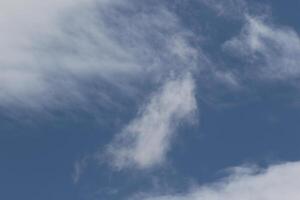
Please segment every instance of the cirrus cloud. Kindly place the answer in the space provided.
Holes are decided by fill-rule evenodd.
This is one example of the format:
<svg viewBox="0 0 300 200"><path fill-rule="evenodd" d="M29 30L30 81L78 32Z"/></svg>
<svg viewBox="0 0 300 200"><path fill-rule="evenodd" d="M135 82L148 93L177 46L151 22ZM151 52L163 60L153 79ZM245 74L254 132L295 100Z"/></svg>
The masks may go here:
<svg viewBox="0 0 300 200"><path fill-rule="evenodd" d="M4 1L0 3L0 26L2 30L0 34L1 49L0 66L0 108L28 108L32 109L57 108L75 103L86 103L81 107L88 107L90 97L86 96L87 88L97 94L99 105L106 100L115 101L111 99L106 91L92 86L102 82L117 88L130 96L130 90L136 87L130 82L146 77L156 77L171 70L179 70L186 67L189 60L196 61L197 51L188 43L189 31L182 27L176 15L163 6L153 4L143 10L139 9L139 3L134 1L79 0L75 1L64 0L60 1L43 1L32 0L28 1Z"/></svg>

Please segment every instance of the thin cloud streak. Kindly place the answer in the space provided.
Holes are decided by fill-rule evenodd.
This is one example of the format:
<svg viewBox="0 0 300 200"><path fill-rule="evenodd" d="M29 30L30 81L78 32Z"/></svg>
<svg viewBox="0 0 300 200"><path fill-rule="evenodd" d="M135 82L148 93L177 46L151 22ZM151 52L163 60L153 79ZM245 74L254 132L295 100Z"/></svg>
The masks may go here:
<svg viewBox="0 0 300 200"><path fill-rule="evenodd" d="M82 159L76 161L74 165L74 169L72 175L72 179L74 184L76 184L80 181L81 177L85 170L88 164L88 157L85 157L81 158Z"/></svg>

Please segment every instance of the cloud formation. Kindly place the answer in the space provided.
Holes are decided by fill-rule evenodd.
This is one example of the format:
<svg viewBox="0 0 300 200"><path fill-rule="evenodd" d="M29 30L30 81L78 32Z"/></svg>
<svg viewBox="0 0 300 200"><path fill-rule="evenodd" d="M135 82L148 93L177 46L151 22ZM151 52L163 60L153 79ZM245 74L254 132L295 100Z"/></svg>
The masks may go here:
<svg viewBox="0 0 300 200"><path fill-rule="evenodd" d="M169 80L155 93L151 96L149 101L145 106L141 108L137 117L131 121L115 139L112 144L108 146L107 152L111 159L114 166L120 169L126 167L149 168L163 163L170 146L171 141L175 131L182 121L189 119L195 114L197 107L195 96L195 84L190 74L188 73L181 77Z"/></svg>
<svg viewBox="0 0 300 200"><path fill-rule="evenodd" d="M0 25L1 29L0 38L1 45L0 52L0 107L11 108L27 108L40 109L52 107L57 108L67 106L75 102L88 102L91 98L86 96L87 89L98 98L99 103L103 102L102 97L110 99L102 88L92 88L95 84L103 82L129 94L132 87L131 82L142 77L154 77L167 71L185 67L188 59L194 59L198 55L188 42L189 33L181 25L175 14L163 6L154 4L149 5L144 9L139 9L140 4L134 1L104 0L79 0L45 1L31 0L24 2L14 1L1 1L0 6Z"/></svg>
<svg viewBox="0 0 300 200"><path fill-rule="evenodd" d="M261 171L261 170L249 168L238 168L234 169L234 173L228 178L222 181L209 185L191 189L191 191L185 194L175 194L142 198L138 199L149 200L221 200L259 200L283 200L300 199L300 194L299 190L300 184L299 180L300 176L300 165L299 161L294 163L287 163L279 165L275 165L270 167L266 170Z"/></svg>
<svg viewBox="0 0 300 200"><path fill-rule="evenodd" d="M218 16L234 18L240 18L245 14L243 13L248 12L249 8L249 6L245 0L198 0L202 3L210 8L214 11L215 11Z"/></svg>
<svg viewBox="0 0 300 200"><path fill-rule="evenodd" d="M0 101L0 109L22 111L44 111L76 109L87 109L94 104L122 101L122 98L115 98L118 94L111 97L112 93L123 93L134 99L139 88L138 81L151 85L163 82L164 84L157 92L150 96L148 104L141 107L140 113L122 132L111 146L110 151L114 158L114 165L120 168L131 165L141 168L147 168L163 162L170 145L172 136L181 121L189 118L196 109L195 90L195 83L190 73L196 68L199 60L206 59L200 48L194 48L189 39L195 36L182 25L178 17L162 4L154 2L150 3L131 0L79 0L75 1L67 0L47 0L42 2L37 0L31 0L23 2L13 0L0 2L0 26L3 30L0 34ZM74 183L78 182L86 164L79 162L75 164L73 177ZM175 74L173 79L164 80L171 72Z"/></svg>
<svg viewBox="0 0 300 200"><path fill-rule="evenodd" d="M262 18L257 17L247 16L245 24L240 34L225 43L224 48L229 51L235 56L239 57L247 61L251 68L247 70L251 75L256 75L259 79L267 81L282 80L287 81L299 77L300 73L300 39L298 34L292 29L288 27L277 26L268 22Z"/></svg>

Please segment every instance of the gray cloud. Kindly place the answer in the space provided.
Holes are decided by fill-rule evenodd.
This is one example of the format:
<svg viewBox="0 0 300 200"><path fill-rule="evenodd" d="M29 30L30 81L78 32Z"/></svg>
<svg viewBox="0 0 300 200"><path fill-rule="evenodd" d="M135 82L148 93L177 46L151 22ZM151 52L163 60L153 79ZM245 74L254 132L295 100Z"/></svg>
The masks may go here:
<svg viewBox="0 0 300 200"><path fill-rule="evenodd" d="M198 0L202 3L210 8L214 11L215 11L218 16L234 18L240 18L244 15L243 14L248 12L249 10L249 6L247 2L248 1L242 0Z"/></svg>
<svg viewBox="0 0 300 200"><path fill-rule="evenodd" d="M76 161L74 165L74 169L72 175L72 179L74 184L76 184L80 181L81 177L85 170L88 164L88 159L90 159L86 156Z"/></svg>

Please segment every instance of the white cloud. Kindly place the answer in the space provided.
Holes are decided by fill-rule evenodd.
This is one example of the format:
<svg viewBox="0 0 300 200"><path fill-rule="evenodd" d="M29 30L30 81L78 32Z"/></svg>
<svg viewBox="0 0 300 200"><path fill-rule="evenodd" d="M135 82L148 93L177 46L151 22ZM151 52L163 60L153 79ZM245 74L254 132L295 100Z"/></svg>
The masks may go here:
<svg viewBox="0 0 300 200"><path fill-rule="evenodd" d="M195 94L195 84L190 74L187 74L181 77L167 81L160 90L151 96L148 104L141 109L137 117L129 123L119 135L115 139L112 144L107 147L107 152L113 165L118 168L122 168L132 166L139 168L149 168L160 164L165 161L165 157L170 147L171 140L176 128L181 122L181 121L190 118L197 109Z"/></svg>
<svg viewBox="0 0 300 200"><path fill-rule="evenodd" d="M222 181L213 184L191 189L191 191L187 193L173 194L169 195L157 196L139 197L139 199L150 200L242 200L295 200L300 198L300 165L299 161L294 163L287 163L279 165L275 165L270 167L264 171L248 168L236 168L230 177Z"/></svg>
<svg viewBox="0 0 300 200"><path fill-rule="evenodd" d="M47 0L43 1L35 0L22 1L12 0L0 2L0 64L0 108L13 113L10 109L30 111L34 110L41 111L52 109L67 110L68 106L85 109L90 106L91 102L100 104L109 101L119 101L108 96L115 91L109 91L106 95L107 85L129 95L133 87L140 87L131 84L138 80L152 84L162 80L170 71L174 72L176 77L184 71L192 71L200 59L206 60L204 55L189 43L189 39L195 36L182 26L177 16L161 4L143 2L146 6L134 0ZM189 116L196 108L196 103L194 97L194 83L191 76L187 75L174 80L168 80L158 93L151 96L149 104L145 106L137 118L130 123L122 133L117 143L124 140L133 140L134 147L124 145L115 151L116 163L121 166L133 163L140 167L146 167L154 165L163 161L168 150L171 136L179 122ZM75 163L74 182L78 181L82 172L82 163ZM102 82L106 84L103 88L99 86ZM86 96L86 92L94 97ZM123 154L117 156L117 152Z"/></svg>
<svg viewBox="0 0 300 200"><path fill-rule="evenodd" d="M149 5L151 12L143 9L137 9L136 2L132 1L106 0L50 0L42 1L36 0L20 1L0 1L0 25L1 29L0 36L0 107L27 107L40 109L44 107L60 106L75 101L88 101L82 91L85 86L82 81L101 80L125 90L130 88L128 79L136 79L140 77L159 72L163 73L167 70L185 67L187 63L187 52L195 51L189 44L186 36L187 32L180 24L176 16L161 5Z"/></svg>
<svg viewBox="0 0 300 200"><path fill-rule="evenodd" d="M260 78L264 80L287 80L299 77L300 73L300 39L298 34L292 29L287 27L277 26L267 22L262 19L256 17L246 16L246 23L240 34L224 44L225 50L229 50L233 54L240 57L248 62L253 67L247 71L252 74L256 74Z"/></svg>

